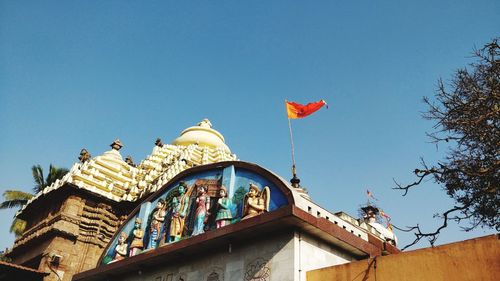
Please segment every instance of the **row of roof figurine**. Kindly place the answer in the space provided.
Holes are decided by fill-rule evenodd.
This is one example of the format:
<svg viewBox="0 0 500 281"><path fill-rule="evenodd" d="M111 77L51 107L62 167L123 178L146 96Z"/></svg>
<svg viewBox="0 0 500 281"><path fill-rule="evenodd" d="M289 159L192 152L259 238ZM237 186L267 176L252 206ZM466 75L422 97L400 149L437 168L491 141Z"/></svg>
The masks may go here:
<svg viewBox="0 0 500 281"><path fill-rule="evenodd" d="M124 201L135 201L155 191L166 183L176 175L184 170L194 166L224 161L238 160L224 143L224 139L222 135L211 127L210 121L204 120L195 126L185 129L178 138L170 144L163 144L160 138L156 140L152 153L137 165L133 161L131 156L127 156L124 161L119 151L124 146L118 138L111 145L111 150L105 152L101 155L92 158L90 152L86 149L82 149L78 158L79 162L74 164L68 173L62 179L58 180L28 201L18 213L19 214L29 207L30 203L42 196L67 184L71 184L75 187L87 190L117 202ZM199 144L200 140L205 142Z"/></svg>

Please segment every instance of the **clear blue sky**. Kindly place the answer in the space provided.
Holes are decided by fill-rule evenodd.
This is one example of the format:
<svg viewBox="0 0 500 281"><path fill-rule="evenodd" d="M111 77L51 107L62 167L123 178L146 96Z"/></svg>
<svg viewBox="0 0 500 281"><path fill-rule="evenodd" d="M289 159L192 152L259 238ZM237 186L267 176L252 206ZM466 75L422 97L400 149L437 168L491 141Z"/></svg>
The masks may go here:
<svg viewBox="0 0 500 281"><path fill-rule="evenodd" d="M426 109L420 99L434 94L438 78L449 79L455 70L471 62L470 55L474 46L479 47L500 34L500 1L199 1L193 4L186 1L0 1L0 192L13 188L30 191L33 185L30 168L34 164L70 167L77 159L80 149L85 147L95 156L109 149L108 145L118 136L124 144L123 155L131 154L137 163L151 152L157 136L169 143L184 129L207 117L226 138L227 144L241 160L257 163L289 179L291 158L287 123L283 101L287 99L301 103L325 99L331 106L307 118L293 121L299 175L314 200L331 211L343 211L355 215L360 204L366 202L365 191L368 187L380 200L379 204L399 226L418 224L430 231L440 223L431 217L453 204L438 186L429 181L403 198L400 192L392 190L394 178L404 182L413 181L411 171L418 166L421 155L430 163L444 156L445 148L436 149L424 135L434 124L421 118L420 113ZM8 230L14 212L2 210L0 214L0 249L11 246L14 239ZM444 231L438 242L445 243L493 233L481 230L466 233L453 226ZM412 234L397 233L402 245L412 240Z"/></svg>

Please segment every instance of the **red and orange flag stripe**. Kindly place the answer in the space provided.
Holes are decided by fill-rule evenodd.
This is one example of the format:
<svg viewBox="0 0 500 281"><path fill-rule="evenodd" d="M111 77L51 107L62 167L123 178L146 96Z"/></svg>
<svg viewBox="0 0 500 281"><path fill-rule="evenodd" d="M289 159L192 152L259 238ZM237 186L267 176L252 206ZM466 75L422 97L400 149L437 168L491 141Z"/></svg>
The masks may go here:
<svg viewBox="0 0 500 281"><path fill-rule="evenodd" d="M289 119L294 119L303 118L315 112L325 105L327 103L323 100L319 100L321 101L310 103L306 105L299 104L294 102L285 101L287 113Z"/></svg>

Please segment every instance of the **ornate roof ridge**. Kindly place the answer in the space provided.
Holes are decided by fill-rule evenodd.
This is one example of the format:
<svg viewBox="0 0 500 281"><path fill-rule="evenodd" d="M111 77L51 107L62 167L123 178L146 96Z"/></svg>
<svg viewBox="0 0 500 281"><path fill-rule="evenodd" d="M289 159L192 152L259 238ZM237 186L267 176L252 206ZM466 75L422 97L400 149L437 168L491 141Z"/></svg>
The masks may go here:
<svg viewBox="0 0 500 281"><path fill-rule="evenodd" d="M20 214L34 201L66 184L71 184L76 187L86 190L116 202L127 201L133 202L156 190L179 173L191 167L223 161L236 160L237 156L224 147L213 147L196 144L181 145L177 144L162 144L161 139L157 139L151 154L147 156L136 166L123 160L119 150L124 146L117 138L111 145L112 149L96 157L92 157L86 149L82 149L80 153L80 162L73 164L69 172L61 179L56 181L34 196L17 212L16 216ZM199 128L214 130L206 124L211 124L209 120L198 123Z"/></svg>

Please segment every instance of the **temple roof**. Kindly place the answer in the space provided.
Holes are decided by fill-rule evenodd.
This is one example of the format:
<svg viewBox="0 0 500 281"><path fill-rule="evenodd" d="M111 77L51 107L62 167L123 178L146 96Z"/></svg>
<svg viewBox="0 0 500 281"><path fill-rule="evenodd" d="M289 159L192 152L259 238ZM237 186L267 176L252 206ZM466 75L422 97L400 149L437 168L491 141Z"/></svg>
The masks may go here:
<svg viewBox="0 0 500 281"><path fill-rule="evenodd" d="M204 119L204 120L197 124L197 126L190 127L184 130L179 137L175 139L172 143L174 145L179 145L188 146L192 144L197 144L201 146L205 146L211 148L221 149L230 154L230 148L225 144L224 137L216 130L212 129L212 125L208 119Z"/></svg>
<svg viewBox="0 0 500 281"><path fill-rule="evenodd" d="M96 268L75 275L73 280L92 281L96 280L118 279L132 272L176 261L181 255L183 259L190 259L231 244L240 245L247 244L249 239L266 238L274 235L279 231L298 231L317 238L340 250L355 259L400 252L372 227L362 224L358 220L329 212L312 201L297 188L271 171L252 163L237 161L225 161L207 165L199 166L183 171L141 202L129 215L109 242L101 256ZM214 205L207 206L206 214L212 214L212 218L203 216L203 231L197 231L200 224L196 223L198 199L205 198L202 202L214 200L218 202L223 196L228 200L229 220L223 225L216 225L214 214L219 215L220 210ZM129 237L133 230L142 231L139 240L145 242L136 251L121 255L116 254L119 246L131 247L126 240L119 241L120 237ZM180 219L178 206L180 200L186 204L181 228L172 232L173 227L179 226L171 221ZM152 228L157 215L164 228ZM260 198L250 203L251 197ZM259 212L256 206L260 204L262 208ZM253 213L246 211L255 207ZM173 232L178 235L172 239ZM223 189L226 195L219 193Z"/></svg>
<svg viewBox="0 0 500 281"><path fill-rule="evenodd" d="M136 166L123 160L120 150L123 145L118 139L111 144L112 149L96 157L91 158L87 151L82 149L89 157L80 156L80 162L74 164L65 176L34 196L17 214L21 214L31 203L50 192L59 188L67 183L117 202L124 201L135 201L142 197L155 191L160 187L179 173L187 169L195 166L237 159L224 142L224 137L217 131L211 128L211 123L207 118L196 125L183 130L180 136L170 144L162 144L159 139L150 154Z"/></svg>

